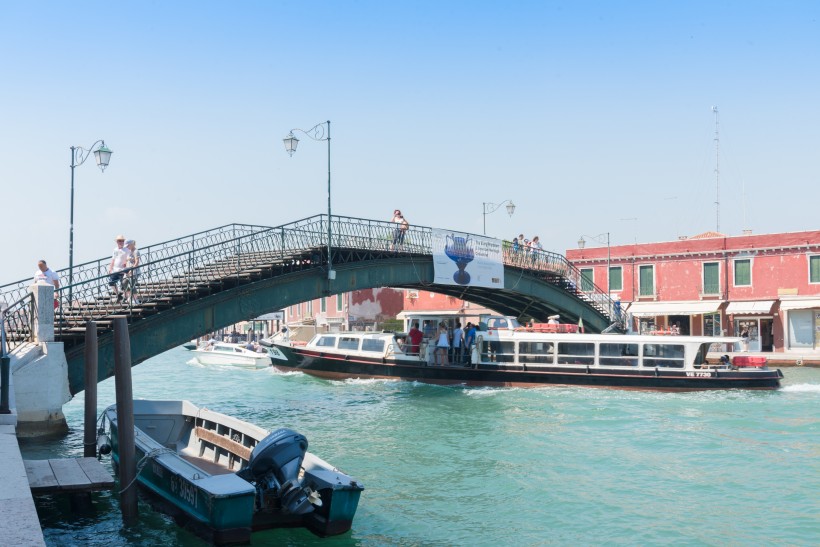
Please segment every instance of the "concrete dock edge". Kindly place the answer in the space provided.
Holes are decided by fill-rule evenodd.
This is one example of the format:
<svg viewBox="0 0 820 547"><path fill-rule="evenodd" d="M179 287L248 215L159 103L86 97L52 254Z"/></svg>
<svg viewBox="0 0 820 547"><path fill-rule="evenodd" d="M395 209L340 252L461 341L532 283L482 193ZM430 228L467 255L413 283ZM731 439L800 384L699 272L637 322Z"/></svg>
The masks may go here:
<svg viewBox="0 0 820 547"><path fill-rule="evenodd" d="M3 464L0 468L0 482L3 486L0 490L0 544L19 547L45 546L45 542L27 477L23 460L13 425L0 425L0 460Z"/></svg>

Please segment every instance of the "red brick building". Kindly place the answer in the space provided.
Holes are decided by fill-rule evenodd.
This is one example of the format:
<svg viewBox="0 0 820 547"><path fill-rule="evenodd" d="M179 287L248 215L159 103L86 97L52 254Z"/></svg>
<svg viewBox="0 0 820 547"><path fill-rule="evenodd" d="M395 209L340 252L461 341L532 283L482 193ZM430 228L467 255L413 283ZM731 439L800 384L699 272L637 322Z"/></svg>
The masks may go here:
<svg viewBox="0 0 820 547"><path fill-rule="evenodd" d="M327 331L364 330L371 328L388 319L393 319L402 311L404 291L391 288L379 288L375 289L358 290L320 298L284 308L284 323L294 331L302 331L302 338L309 338L316 331Z"/></svg>
<svg viewBox="0 0 820 547"><path fill-rule="evenodd" d="M608 287L612 297L621 301L622 309L633 316L633 329L644 330L677 326L683 334L740 335L745 330L749 335L749 351L808 353L820 351L820 230L802 232L732 236L711 232L675 241L566 250L566 258L582 271L582 286L593 283L602 289Z"/></svg>

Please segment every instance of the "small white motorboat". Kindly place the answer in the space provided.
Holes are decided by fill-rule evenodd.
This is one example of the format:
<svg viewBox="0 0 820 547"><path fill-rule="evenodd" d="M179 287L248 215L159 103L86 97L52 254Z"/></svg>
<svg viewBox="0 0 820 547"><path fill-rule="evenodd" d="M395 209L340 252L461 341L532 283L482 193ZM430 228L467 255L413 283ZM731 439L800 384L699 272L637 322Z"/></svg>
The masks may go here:
<svg viewBox="0 0 820 547"><path fill-rule="evenodd" d="M225 343L216 342L218 343L210 343L202 347L192 350L195 355L198 362L204 365L228 365L253 368L262 368L272 365L269 351L266 347L259 346L260 350L252 350L241 344Z"/></svg>

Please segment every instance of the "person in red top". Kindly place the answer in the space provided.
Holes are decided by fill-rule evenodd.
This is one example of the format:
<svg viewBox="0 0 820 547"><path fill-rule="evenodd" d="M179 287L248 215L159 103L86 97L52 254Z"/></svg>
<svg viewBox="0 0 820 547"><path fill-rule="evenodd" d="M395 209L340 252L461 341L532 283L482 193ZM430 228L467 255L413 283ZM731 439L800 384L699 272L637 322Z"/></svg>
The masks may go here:
<svg viewBox="0 0 820 547"><path fill-rule="evenodd" d="M408 350L408 354L411 354L415 355L419 354L420 344L423 338L423 333L418 327L418 322L413 322L412 326L408 333L408 337L410 342Z"/></svg>

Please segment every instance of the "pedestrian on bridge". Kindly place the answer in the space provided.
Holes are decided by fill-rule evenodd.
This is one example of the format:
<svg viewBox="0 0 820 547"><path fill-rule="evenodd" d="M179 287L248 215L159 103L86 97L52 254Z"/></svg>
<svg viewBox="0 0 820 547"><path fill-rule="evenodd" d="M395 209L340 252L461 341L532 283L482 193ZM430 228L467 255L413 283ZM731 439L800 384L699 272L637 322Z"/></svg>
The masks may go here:
<svg viewBox="0 0 820 547"><path fill-rule="evenodd" d="M126 303L130 301L134 304L140 303L136 296L136 286L140 271L139 265L140 263L140 254L136 247L136 242L132 239L125 240L125 247L128 251L128 257L126 260L126 267L123 271L124 277L122 281L122 287Z"/></svg>
<svg viewBox="0 0 820 547"><path fill-rule="evenodd" d="M391 250L395 250L399 245L403 245L406 232L409 228L409 223L403 216L400 210L396 209L394 212L394 216L391 221L397 226L394 228L393 243Z"/></svg>
<svg viewBox="0 0 820 547"><path fill-rule="evenodd" d="M60 285L59 276L47 266L46 260L40 260L38 263L38 269L35 273L34 278L34 283L41 283L50 284L54 286L56 290Z"/></svg>
<svg viewBox="0 0 820 547"><path fill-rule="evenodd" d="M122 300L122 295L120 292L120 285L124 275L122 271L126 268L128 259L130 255L130 250L125 245L125 236L119 235L115 238L116 246L113 251L111 261L108 268L109 278L109 285L113 290L118 302Z"/></svg>

